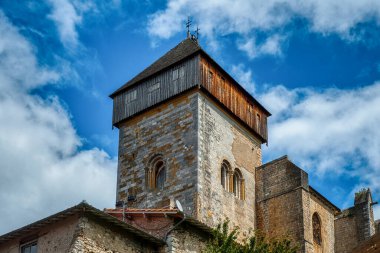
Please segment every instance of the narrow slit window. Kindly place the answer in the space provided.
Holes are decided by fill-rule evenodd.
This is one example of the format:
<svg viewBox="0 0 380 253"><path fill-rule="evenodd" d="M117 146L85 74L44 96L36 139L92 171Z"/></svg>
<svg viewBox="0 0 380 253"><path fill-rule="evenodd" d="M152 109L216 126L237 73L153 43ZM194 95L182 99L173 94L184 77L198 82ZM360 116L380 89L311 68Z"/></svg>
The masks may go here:
<svg viewBox="0 0 380 253"><path fill-rule="evenodd" d="M322 241L321 230L321 223L320 218L318 214L319 213L314 213L312 217L313 236L313 239L316 244L321 245Z"/></svg>
<svg viewBox="0 0 380 253"><path fill-rule="evenodd" d="M229 176L230 170L231 172L230 166L228 162L224 160L222 163L221 168L221 184L223 188L223 189L228 191L229 187Z"/></svg>

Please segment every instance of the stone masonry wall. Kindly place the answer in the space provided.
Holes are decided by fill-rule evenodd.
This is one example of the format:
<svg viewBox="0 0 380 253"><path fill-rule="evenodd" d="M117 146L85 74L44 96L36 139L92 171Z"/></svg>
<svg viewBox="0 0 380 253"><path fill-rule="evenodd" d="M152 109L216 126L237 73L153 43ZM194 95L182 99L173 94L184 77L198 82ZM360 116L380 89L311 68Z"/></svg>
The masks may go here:
<svg viewBox="0 0 380 253"><path fill-rule="evenodd" d="M60 252L79 253L127 253L150 252L157 252L155 248L148 244L134 237L130 234L124 233L114 230L109 229L107 226L103 226L97 223L86 217L82 217L76 229L75 238L71 246L70 251L62 251Z"/></svg>
<svg viewBox="0 0 380 253"><path fill-rule="evenodd" d="M351 252L352 249L357 246L358 242L358 236L356 226L356 220L355 216L350 213L349 210L344 210L340 217L338 217L335 221L335 253L347 253Z"/></svg>
<svg viewBox="0 0 380 253"><path fill-rule="evenodd" d="M55 224L43 229L42 229L36 233L28 234L24 234L23 238L33 237L38 236L37 242L38 252L51 253L55 252L56 253L65 252L69 252L68 251L73 240L75 229L78 223L78 217L70 217L70 218L60 221ZM0 253L19 253L20 245L28 241L23 242L18 239L10 242L4 245L0 246Z"/></svg>
<svg viewBox="0 0 380 253"><path fill-rule="evenodd" d="M198 203L197 218L203 222L210 226L214 226L221 222L227 218L231 221L231 225L239 226L243 234L248 232L251 229L255 229L255 167L261 165L261 144L256 138L232 119L217 105L202 93L198 95L199 111L199 148L198 159L199 163L198 174ZM245 181L245 200L238 199L233 193L224 189L221 184L221 167L223 160L227 160L231 165L232 169L238 168L241 172Z"/></svg>
<svg viewBox="0 0 380 253"><path fill-rule="evenodd" d="M356 246L372 237L375 233L375 223L373 213L372 201L372 197L371 193L369 189L365 189L355 193L355 197L354 206L344 210L342 212L339 216L336 217L335 224L336 245L335 248L337 253L342 253L351 252Z"/></svg>
<svg viewBox="0 0 380 253"><path fill-rule="evenodd" d="M181 226L177 229L173 230L169 235L167 239L167 245L165 248L165 252L170 253L197 253L202 252L206 245L209 236L203 232L185 225L186 226Z"/></svg>
<svg viewBox="0 0 380 253"><path fill-rule="evenodd" d="M368 200L368 201L361 203L357 204L356 203L354 208L355 212L356 220L356 226L358 230L358 242L361 242L367 240L372 236L375 234L375 226L373 213L372 200Z"/></svg>
<svg viewBox="0 0 380 253"><path fill-rule="evenodd" d="M193 214L194 210L197 187L197 134L198 112L197 108L198 104L196 93L185 93L185 94L164 104L154 108L149 111L126 122L120 127L119 148L118 182L117 199L127 201L128 194L136 196L136 201L133 203L128 203L128 207L143 208L155 208L169 206L171 197L180 201L188 214ZM166 164L166 181L163 190L151 190L146 187L145 176L145 171L152 156L160 154L164 157Z"/></svg>
<svg viewBox="0 0 380 253"><path fill-rule="evenodd" d="M309 216L310 222L305 223L305 237L307 241L311 242L313 246L313 251L310 252L319 253L334 253L335 240L334 223L334 215L333 211L313 195L307 192L304 192L310 196L310 204L309 208L305 205L304 209L309 209ZM312 217L315 212L317 213L320 219L321 223L321 231L322 241L320 246L314 242L313 238L312 221Z"/></svg>
<svg viewBox="0 0 380 253"><path fill-rule="evenodd" d="M307 174L292 163L286 157L282 157L256 169L257 213L257 228L270 237L280 237L287 236L300 246L300 252L307 252L304 237L304 193L308 188L308 181Z"/></svg>

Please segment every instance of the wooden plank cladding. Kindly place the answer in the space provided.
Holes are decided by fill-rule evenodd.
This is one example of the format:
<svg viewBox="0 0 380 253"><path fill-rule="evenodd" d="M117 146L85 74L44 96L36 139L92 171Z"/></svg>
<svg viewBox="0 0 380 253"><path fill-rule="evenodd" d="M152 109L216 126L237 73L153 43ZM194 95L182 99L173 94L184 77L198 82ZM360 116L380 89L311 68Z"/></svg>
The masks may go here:
<svg viewBox="0 0 380 253"><path fill-rule="evenodd" d="M200 57L200 84L213 96L236 116L246 124L263 139L263 142L267 142L268 138L267 127L267 117L270 115L257 104L253 100L250 96L247 95L236 85L234 80L224 73L214 64L208 61L206 57Z"/></svg>
<svg viewBox="0 0 380 253"><path fill-rule="evenodd" d="M116 125L120 122L142 111L163 101L179 94L188 89L198 85L199 83L199 54L184 61L174 65L167 69L153 75L145 80L139 82L113 97L113 125Z"/></svg>
<svg viewBox="0 0 380 253"><path fill-rule="evenodd" d="M186 39L155 62L111 95L114 103L113 110L113 125L116 126L121 122L162 102L176 96L189 89L195 87L203 88L203 91L207 91L213 99L220 102L225 108L228 111L255 133L264 144L268 140L267 127L267 118L271 114L263 107L247 92L204 51L200 48L198 44L190 39Z"/></svg>

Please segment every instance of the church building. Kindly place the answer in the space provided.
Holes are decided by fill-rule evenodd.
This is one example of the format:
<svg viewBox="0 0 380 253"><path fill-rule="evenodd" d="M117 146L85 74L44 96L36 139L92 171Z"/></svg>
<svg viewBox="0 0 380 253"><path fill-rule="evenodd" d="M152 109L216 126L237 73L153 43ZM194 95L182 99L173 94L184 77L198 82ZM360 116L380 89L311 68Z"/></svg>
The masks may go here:
<svg viewBox="0 0 380 253"><path fill-rule="evenodd" d="M299 252L314 253L343 253L356 252L355 248L374 238L376 231L373 209L374 202L369 189L364 189L355 195L354 206L342 211L309 184L307 173L296 165L286 156L263 164L261 145L268 143L268 119L270 112L263 106L202 49L195 37L188 37L144 70L111 94L113 101L113 126L119 129L119 143L116 200L116 207L101 211L84 203L0 237L0 252L196 252L200 252L210 236L211 229L228 218L231 225L240 227L242 237L258 230L271 237L290 237L299 247ZM41 251L42 247L48 248L47 235L50 239L50 246L60 250ZM58 240L63 233L66 239Z"/></svg>

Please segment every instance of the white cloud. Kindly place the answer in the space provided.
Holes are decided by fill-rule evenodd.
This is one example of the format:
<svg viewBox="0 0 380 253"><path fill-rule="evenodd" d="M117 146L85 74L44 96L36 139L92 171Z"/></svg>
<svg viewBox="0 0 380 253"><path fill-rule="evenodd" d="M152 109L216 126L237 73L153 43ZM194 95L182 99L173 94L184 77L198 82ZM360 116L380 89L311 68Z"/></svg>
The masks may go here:
<svg viewBox="0 0 380 253"><path fill-rule="evenodd" d="M242 63L237 65L232 65L231 72L231 74L237 82L243 86L246 90L252 94L256 93L255 92L255 83L253 82L252 71L248 69L247 71Z"/></svg>
<svg viewBox="0 0 380 253"><path fill-rule="evenodd" d="M191 16L199 23L202 35L206 36L214 44L216 35L237 34L242 38L246 38L258 32L263 32L269 34L276 34L281 31L296 18L301 18L308 21L311 31L324 34L335 33L346 39L358 39L352 32L353 28L360 23L373 20L380 24L380 1L376 0L337 0L329 1L297 0L293 1L273 0L245 1L247 0L222 0L218 1L208 0L169 0L165 9L158 11L150 16L147 27L149 34L153 37L167 39L179 32L185 33L185 20L187 16ZM264 44L262 49L265 53L278 55L280 47L277 45L281 43L281 36L277 37L273 37ZM252 56L257 55L251 50L255 50L253 41L248 40L245 46L249 48L245 51Z"/></svg>
<svg viewBox="0 0 380 253"><path fill-rule="evenodd" d="M380 171L380 137L378 130L380 123L380 82L365 87L347 90L333 89L324 90L319 92L310 88L290 90L282 86L275 86L260 96L260 101L274 114L269 120L269 148L265 148L263 152L267 154L269 159L277 157L284 154L288 154L292 160L302 168L306 169L314 176L323 177L329 175L339 176L343 174L347 176L356 178L360 181L357 187L371 187L376 194L380 194L380 183L379 179Z"/></svg>
<svg viewBox="0 0 380 253"><path fill-rule="evenodd" d="M246 53L250 59L253 59L260 56L264 55L281 56L282 54L282 41L286 38L277 34L276 34L273 35L268 37L263 43L259 44L257 44L255 38L250 38L240 41L237 42L238 49Z"/></svg>
<svg viewBox="0 0 380 253"><path fill-rule="evenodd" d="M60 73L38 64L32 45L18 31L0 11L0 32L2 36L0 43L0 117L0 216L8 219L2 219L0 234L36 220L80 202L85 199L99 208L113 206L115 177L116 161L108 156L104 151L94 148L87 150L81 149L82 140L77 134L72 124L70 116L58 98L54 96L43 98L37 95L34 90L43 86L56 83L61 77Z"/></svg>
<svg viewBox="0 0 380 253"><path fill-rule="evenodd" d="M284 37L277 34L275 34L266 39L264 43L260 46L260 48L259 52L262 54L272 55L276 55L278 56L282 54L281 45L281 44L284 39Z"/></svg>
<svg viewBox="0 0 380 253"><path fill-rule="evenodd" d="M52 7L52 12L47 16L54 21L58 29L61 42L67 47L75 47L79 44L78 38L77 27L82 21L82 16L78 14L78 13L73 4L68 0L48 0Z"/></svg>

